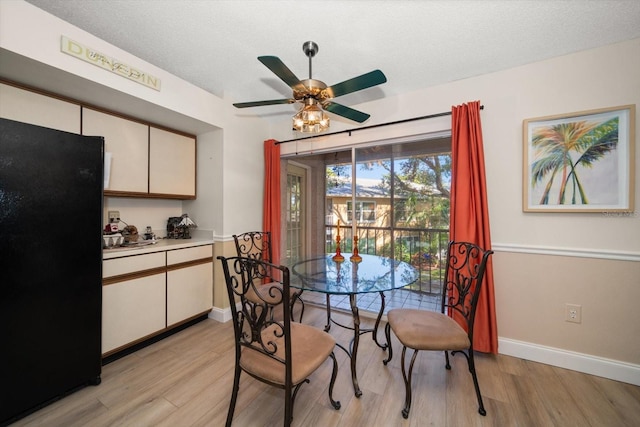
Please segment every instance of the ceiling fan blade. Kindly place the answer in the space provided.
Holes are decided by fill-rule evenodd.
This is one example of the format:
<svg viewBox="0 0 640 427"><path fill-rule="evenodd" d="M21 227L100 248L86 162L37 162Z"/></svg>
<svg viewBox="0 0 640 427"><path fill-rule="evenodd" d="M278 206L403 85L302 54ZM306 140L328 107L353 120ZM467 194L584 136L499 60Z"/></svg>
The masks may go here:
<svg viewBox="0 0 640 427"><path fill-rule="evenodd" d="M370 116L370 115L343 105L334 102L328 101L322 102L322 107L327 111L344 117L351 120L361 123L367 120Z"/></svg>
<svg viewBox="0 0 640 427"><path fill-rule="evenodd" d="M261 62L275 74L295 91L303 92L307 91L305 87L295 75L278 57L272 56L261 56L257 58Z"/></svg>
<svg viewBox="0 0 640 427"><path fill-rule="evenodd" d="M293 99L278 99L276 100L270 100L250 102L234 103L233 106L237 108L245 108L250 107L263 106L281 104L291 104L297 102Z"/></svg>
<svg viewBox="0 0 640 427"><path fill-rule="evenodd" d="M387 81L386 77L381 70L375 70L354 78L338 83L327 88L322 92L327 94L327 98L334 98L384 83Z"/></svg>

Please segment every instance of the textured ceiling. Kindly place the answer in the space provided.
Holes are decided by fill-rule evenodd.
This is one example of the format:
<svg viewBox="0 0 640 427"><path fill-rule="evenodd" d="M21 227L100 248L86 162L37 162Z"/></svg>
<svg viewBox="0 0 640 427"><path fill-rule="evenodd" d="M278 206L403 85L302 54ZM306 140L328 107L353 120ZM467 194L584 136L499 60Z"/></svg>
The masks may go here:
<svg viewBox="0 0 640 427"><path fill-rule="evenodd" d="M277 55L301 80L308 77L308 61L302 50L302 43L311 39L319 45L319 52L313 60L313 77L331 85L378 68L386 74L388 83L343 97L336 101L350 106L380 98L487 73L595 47L640 37L640 0L574 0L378 1L324 1L108 0L27 0L32 4L215 95L228 97L231 103L291 97L291 90L255 58L262 55ZM294 106L279 105L250 109L257 114L283 113L292 114Z"/></svg>

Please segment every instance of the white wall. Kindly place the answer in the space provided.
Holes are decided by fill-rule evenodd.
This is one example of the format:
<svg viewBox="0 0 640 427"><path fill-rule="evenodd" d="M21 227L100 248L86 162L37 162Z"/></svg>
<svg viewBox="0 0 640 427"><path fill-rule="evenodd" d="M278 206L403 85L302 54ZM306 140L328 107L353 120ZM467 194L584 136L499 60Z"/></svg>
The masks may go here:
<svg viewBox="0 0 640 427"><path fill-rule="evenodd" d="M146 113L140 107L143 102L159 114L164 110L173 112L173 116L180 115L191 118L191 122L199 121L210 126L221 126L223 104L221 99L78 28L28 3L20 1L1 1L0 6L0 46L3 50L20 55L38 63L46 65L56 71L64 72L41 77L40 85L47 85L50 91L61 79L66 84L72 82L72 87L59 87L54 90L64 95L71 95L76 99L97 104L107 108L117 103L120 112L139 117ZM64 53L60 50L60 39L62 35L110 57L118 59L138 69L160 78L161 82L161 90L157 91ZM15 68L16 57L12 57L8 60L2 60L3 74L15 71L21 82L30 76L28 68ZM92 91L88 93L80 91L73 93L75 88L81 89L82 79L94 84ZM127 94L127 99L135 101L133 105L123 102L123 94ZM65 78L70 74L74 79ZM32 76L36 79L40 76Z"/></svg>
<svg viewBox="0 0 640 427"><path fill-rule="evenodd" d="M182 205L183 209L196 223L199 231L205 230L212 235L217 235L217 231L223 231L222 214L223 186L224 181L223 154L223 140L224 130L218 130L198 135L197 140L197 163L196 167L197 177L196 185L197 199L192 201L184 201Z"/></svg>
<svg viewBox="0 0 640 427"><path fill-rule="evenodd" d="M447 111L454 105L479 99L485 107L481 114L483 130L493 244L500 245L589 250L601 252L640 254L640 209L627 216L613 216L596 213L522 213L522 123L524 119L629 104L640 104L640 38L631 41L565 56L508 70L467 79L357 106L373 115L368 125L383 123ZM350 137L343 134L332 138L319 138L307 142L283 144L283 153L318 151L327 147L415 134L450 130L450 117L446 117L356 132ZM277 139L288 138L288 122L282 121ZM640 205L640 173L636 173L635 199ZM635 121L639 123L640 108L636 108ZM636 149L636 165L640 154Z"/></svg>
<svg viewBox="0 0 640 427"><path fill-rule="evenodd" d="M262 221L264 169L264 140L268 138L268 124L261 119L249 116L245 117L238 117L235 113L237 109L230 107L225 118L225 142L223 156L224 171L223 220L223 226L224 234L220 236L227 240L231 235L248 231L262 229ZM227 103L231 107L231 100Z"/></svg>
<svg viewBox="0 0 640 427"><path fill-rule="evenodd" d="M262 202L264 166L263 153L263 142L267 133L267 123L257 117L238 118L233 115L230 107L226 110L224 130L198 135L198 165L197 200L183 203L184 210L194 218L199 218L198 225L200 229L212 230L215 240L230 240L232 235L251 230L258 230L262 228Z"/></svg>
<svg viewBox="0 0 640 427"><path fill-rule="evenodd" d="M123 222L127 224L136 226L140 234L143 234L146 226L151 226L157 237L165 237L167 221L168 217L174 217L182 215L182 203L178 200L146 199L129 198L105 197L103 209L105 213L104 223L108 222L107 215L108 211L116 211L120 212L120 217ZM124 224L120 224L120 229L124 229Z"/></svg>
<svg viewBox="0 0 640 427"><path fill-rule="evenodd" d="M247 118L232 113L231 101L222 99L192 85L24 1L1 1L0 6L0 76L27 85L164 126L198 135L198 200L185 202L120 198L106 198L105 209L120 210L122 219L141 227L149 225L158 230L165 229L167 217L188 213L198 225L198 230L213 234L216 239L228 239L233 233L262 228L262 177L263 173L262 144L269 132L268 123L254 117ZM62 35L161 78L161 91L154 90L66 54L60 51L60 39Z"/></svg>
<svg viewBox="0 0 640 427"><path fill-rule="evenodd" d="M613 216L596 213L526 213L522 211L523 119L631 104L636 104L635 124L640 123L640 39L629 41L459 81L361 105L355 107L372 114L370 125L449 111L451 106L479 99L485 108L481 113L487 178L487 187L492 238L499 345L499 352L607 377L640 385L640 310L636 309L640 296L640 156L639 131L635 136L635 211L628 215ZM339 146L445 132L450 129L450 116L362 131L283 145L283 154L295 157L295 153L316 152ZM565 322L566 303L582 305L582 324ZM288 122L282 121L276 139L289 139Z"/></svg>
<svg viewBox="0 0 640 427"><path fill-rule="evenodd" d="M369 125L448 111L450 106L479 99L485 107L482 116L494 258L500 351L529 358L640 384L640 312L636 306L640 296L640 211L626 217L609 217L597 214L546 214L522 212L522 123L523 119L628 104L640 104L640 39L626 42L451 83L357 106L373 115ZM234 233L261 227L263 171L262 141L270 137L282 140L291 138L289 118L270 124L231 110L231 103L200 90L24 2L0 1L0 75L84 101L90 96L98 105L144 119L195 134L199 136L198 200L180 206L227 245L229 236ZM163 80L163 89L160 93L59 52L59 36L66 35L157 75ZM329 146L411 136L416 134L448 132L449 118L441 118L343 135L338 138L322 137L311 142L283 144L283 153L303 152L311 146L316 152ZM583 305L583 324L564 323L564 304L569 302ZM155 223L179 210L177 204L151 205ZM131 216L145 225L148 219L140 217L148 206L137 206L135 201L113 201L113 205L132 208ZM635 200L640 203L640 172L635 179ZM336 120L331 124L334 131L349 126ZM640 152L638 148L635 161L637 169Z"/></svg>

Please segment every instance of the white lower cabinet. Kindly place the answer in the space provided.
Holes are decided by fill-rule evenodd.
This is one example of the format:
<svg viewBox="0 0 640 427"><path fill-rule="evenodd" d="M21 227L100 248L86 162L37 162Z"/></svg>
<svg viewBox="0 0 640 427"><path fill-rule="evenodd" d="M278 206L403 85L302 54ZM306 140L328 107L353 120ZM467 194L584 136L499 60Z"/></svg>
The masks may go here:
<svg viewBox="0 0 640 427"><path fill-rule="evenodd" d="M201 264L169 271L167 273L167 326L171 326L180 322L188 318L199 314L205 311L211 310L213 297L212 292L213 270L212 262Z"/></svg>
<svg viewBox="0 0 640 427"><path fill-rule="evenodd" d="M102 350L103 354L165 329L165 306L166 302L165 281L165 273L116 283L103 287L103 305Z"/></svg>
<svg viewBox="0 0 640 427"><path fill-rule="evenodd" d="M191 317L212 309L213 299L213 248L211 244L183 249L167 251L167 323L169 327Z"/></svg>
<svg viewBox="0 0 640 427"><path fill-rule="evenodd" d="M205 314L213 308L213 245L202 245L187 248L155 252L147 254L108 259L103 261L103 299L102 350L103 356L108 356Z"/></svg>

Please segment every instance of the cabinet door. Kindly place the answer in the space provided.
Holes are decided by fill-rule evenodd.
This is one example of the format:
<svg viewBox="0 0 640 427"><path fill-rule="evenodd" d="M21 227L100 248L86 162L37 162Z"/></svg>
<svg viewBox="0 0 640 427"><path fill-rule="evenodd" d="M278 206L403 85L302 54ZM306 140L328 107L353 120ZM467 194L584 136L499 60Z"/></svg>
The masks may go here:
<svg viewBox="0 0 640 427"><path fill-rule="evenodd" d="M193 199L196 195L196 139L155 128L150 126L149 163L149 193L173 196L178 198Z"/></svg>
<svg viewBox="0 0 640 427"><path fill-rule="evenodd" d="M8 85L0 83L0 117L8 119L50 128L78 134L80 134L80 106L75 104Z"/></svg>
<svg viewBox="0 0 640 427"><path fill-rule="evenodd" d="M108 186L104 188L106 192L148 193L148 126L146 125L83 107L82 122L82 135L103 136L105 140L105 153L111 153L110 176Z"/></svg>
<svg viewBox="0 0 640 427"><path fill-rule="evenodd" d="M167 326L171 326L182 321L212 309L213 301L213 245L203 245L184 249L168 251L166 260L168 269L167 276Z"/></svg>
<svg viewBox="0 0 640 427"><path fill-rule="evenodd" d="M165 282L165 273L153 275L103 286L102 340L102 350L103 354L152 334L165 328L165 309L166 305Z"/></svg>
<svg viewBox="0 0 640 427"><path fill-rule="evenodd" d="M175 324L212 309L213 295L213 262L209 262L169 271L167 273L167 326L170 327Z"/></svg>

